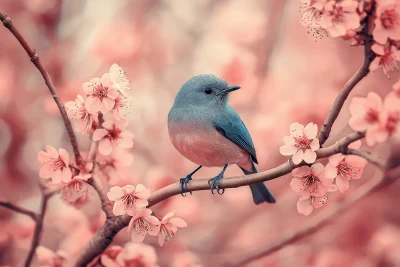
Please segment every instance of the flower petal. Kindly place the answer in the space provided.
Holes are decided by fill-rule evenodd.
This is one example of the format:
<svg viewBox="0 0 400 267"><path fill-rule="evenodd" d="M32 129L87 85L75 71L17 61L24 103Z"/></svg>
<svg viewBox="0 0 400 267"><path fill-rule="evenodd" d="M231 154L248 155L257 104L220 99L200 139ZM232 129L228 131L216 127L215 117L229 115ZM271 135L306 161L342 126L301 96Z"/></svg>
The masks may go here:
<svg viewBox="0 0 400 267"><path fill-rule="evenodd" d="M304 132L306 136L308 139L312 139L316 138L318 130L318 129L317 125L313 123L309 123L309 125L308 123L304 129Z"/></svg>

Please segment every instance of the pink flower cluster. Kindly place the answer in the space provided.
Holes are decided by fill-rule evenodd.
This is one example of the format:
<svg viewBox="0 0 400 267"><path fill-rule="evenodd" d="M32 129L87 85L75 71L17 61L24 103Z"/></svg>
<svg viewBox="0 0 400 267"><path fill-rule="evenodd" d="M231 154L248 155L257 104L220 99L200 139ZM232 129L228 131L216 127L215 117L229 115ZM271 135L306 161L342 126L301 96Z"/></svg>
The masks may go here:
<svg viewBox="0 0 400 267"><path fill-rule="evenodd" d="M305 215L309 215L313 210L313 209L322 207L328 199L327 193L338 190L343 193L349 186L349 181L353 179L360 179L367 161L363 158L352 155L335 154L329 158L329 163L325 166L320 163L316 163L311 166L303 166L293 170L292 173L293 178L290 184L292 190L301 196L297 204L297 208L298 212ZM361 147L361 141L357 141L348 146L355 149Z"/></svg>
<svg viewBox="0 0 400 267"><path fill-rule="evenodd" d="M183 228L187 226L186 222L180 218L174 217L174 213L171 212L167 214L162 218L152 215L152 210L145 208L148 204L147 198L150 196L150 192L143 184L138 184L137 186L127 185L123 187L115 186L111 188L107 194L109 200L114 201L113 212L115 216L126 214L132 216L128 228L128 233L131 235L132 241L138 243L143 242L147 234L154 236L158 236L158 241L161 247L164 243L174 237L178 229L179 228Z"/></svg>
<svg viewBox="0 0 400 267"><path fill-rule="evenodd" d="M366 97L353 97L349 108L351 116L349 124L352 129L356 131L366 131L366 143L370 146L386 141L389 137L398 134L398 129L400 114L400 94L398 93L399 83L397 83L393 86L394 90L385 96L383 100L376 92L369 92Z"/></svg>

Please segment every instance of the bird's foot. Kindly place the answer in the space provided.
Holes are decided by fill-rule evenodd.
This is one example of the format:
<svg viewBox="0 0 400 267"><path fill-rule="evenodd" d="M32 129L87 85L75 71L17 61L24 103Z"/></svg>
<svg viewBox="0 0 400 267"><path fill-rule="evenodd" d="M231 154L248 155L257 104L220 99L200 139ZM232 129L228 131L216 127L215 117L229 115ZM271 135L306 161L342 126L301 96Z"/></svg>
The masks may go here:
<svg viewBox="0 0 400 267"><path fill-rule="evenodd" d="M217 193L221 195L224 193L225 189L219 187L219 183L220 181L223 177L223 172L215 177L208 180L208 184L211 186L211 190L212 194L214 194L214 190L217 190Z"/></svg>
<svg viewBox="0 0 400 267"><path fill-rule="evenodd" d="M192 180L191 174L185 177L186 178L181 178L180 181L180 192L183 197L187 196L185 195L183 191L187 191L188 187L188 185L187 187L189 181ZM192 195L192 194L191 190L189 193Z"/></svg>

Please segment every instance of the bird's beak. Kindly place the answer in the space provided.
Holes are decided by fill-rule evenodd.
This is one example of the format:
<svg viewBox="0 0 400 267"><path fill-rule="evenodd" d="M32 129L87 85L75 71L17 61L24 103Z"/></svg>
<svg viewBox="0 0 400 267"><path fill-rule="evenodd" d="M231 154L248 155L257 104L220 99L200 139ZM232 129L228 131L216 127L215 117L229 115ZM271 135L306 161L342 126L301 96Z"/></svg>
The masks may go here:
<svg viewBox="0 0 400 267"><path fill-rule="evenodd" d="M239 89L242 87L239 86L228 86L226 90L224 91L228 93Z"/></svg>

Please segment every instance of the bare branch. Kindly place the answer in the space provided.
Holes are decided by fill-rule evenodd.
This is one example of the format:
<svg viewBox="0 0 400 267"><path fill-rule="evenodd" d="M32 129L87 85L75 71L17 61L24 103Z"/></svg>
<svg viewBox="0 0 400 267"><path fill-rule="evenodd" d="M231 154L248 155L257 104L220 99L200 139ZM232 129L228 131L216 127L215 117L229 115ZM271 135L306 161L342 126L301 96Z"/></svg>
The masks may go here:
<svg viewBox="0 0 400 267"><path fill-rule="evenodd" d="M101 227L92 239L77 261L76 266L85 266L90 262L98 255L107 248L107 247L112 241L115 235L122 229L127 226L130 220L131 216L123 215L125 216L112 217ZM280 177L289 173L295 168L306 165L303 163L295 166L290 160L283 164L266 171L254 174L247 175L228 178L224 178L220 183L220 188L235 188L260 182L264 182L270 180ZM319 149L317 152L317 158L325 158L335 154L343 152L349 144L364 137L364 133L353 133L331 146ZM149 203L148 208L175 195L180 195L180 183L174 183L152 193L148 200ZM210 186L208 183L208 179L197 179L195 180L191 180L188 184L187 192L191 191L210 190Z"/></svg>
<svg viewBox="0 0 400 267"><path fill-rule="evenodd" d="M365 34L364 59L364 60L361 66L354 75L350 78L336 98L330 111L319 133L318 137L321 146L323 145L330 135L331 129L341 110L344 104L350 93L353 89L369 72L369 67L375 56L371 49L372 44L372 40L371 35Z"/></svg>
<svg viewBox="0 0 400 267"><path fill-rule="evenodd" d="M41 204L40 210L40 214L38 215L37 216L36 223L30 249L28 253L28 255L24 265L25 267L29 267L30 266L34 256L37 248L40 242L41 236L42 234L44 217L46 212L48 201L54 194L56 192L45 193L42 191L43 194Z"/></svg>
<svg viewBox="0 0 400 267"><path fill-rule="evenodd" d="M24 214L30 217L35 221L37 220L37 216L39 216L34 212L21 207L20 207L8 202L1 202L0 200L0 206L7 208L19 213Z"/></svg>
<svg viewBox="0 0 400 267"><path fill-rule="evenodd" d="M15 37L27 53L32 62L40 72L51 94L59 109L72 146L76 161L78 166L83 166L84 161L80 153L76 138L69 119L65 110L64 105L58 94L55 86L51 79L49 74L40 60L38 55L34 49L32 49L24 38L15 27L12 22L9 16L0 12L0 19L3 24Z"/></svg>
<svg viewBox="0 0 400 267"><path fill-rule="evenodd" d="M336 205L329 213L327 213L318 220L314 222L309 226L285 238L279 242L268 247L259 249L251 252L245 255L237 260L233 263L228 264L229 267L234 267L243 266L253 261L269 255L275 252L288 245L292 244L313 233L321 229L325 226L332 222L332 218L336 215L346 210L360 200L365 197L373 193L390 185L397 180L400 175L400 167L396 167L388 171L385 176L371 187L369 185L360 189L355 196L350 199L346 204L342 205L338 202Z"/></svg>

